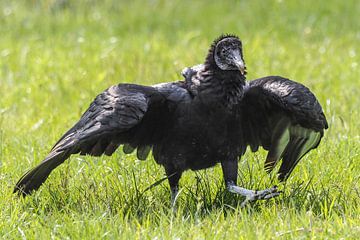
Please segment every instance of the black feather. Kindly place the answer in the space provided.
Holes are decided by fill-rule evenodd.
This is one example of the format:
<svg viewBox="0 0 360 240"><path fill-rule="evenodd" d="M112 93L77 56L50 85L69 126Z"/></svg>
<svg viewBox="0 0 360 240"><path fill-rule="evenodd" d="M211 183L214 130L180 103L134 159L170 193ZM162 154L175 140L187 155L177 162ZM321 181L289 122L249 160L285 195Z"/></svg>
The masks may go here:
<svg viewBox="0 0 360 240"><path fill-rule="evenodd" d="M235 68L224 69L217 66L214 56L224 42L230 46L238 48L233 51L243 59L241 42L236 35L223 35L214 41L209 50L204 64L184 71L185 81L146 86L131 84L121 84L111 87L96 97L77 123L61 137L43 161L37 166L23 175L16 185L14 191L25 195L37 189L47 178L53 169L69 158L71 154L112 155L120 145L124 145L123 149L124 153L130 153L137 149L137 157L142 160L146 159L151 149L156 162L164 166L172 190L176 189L182 172L189 169L195 170L207 168L222 162L225 181L236 182L237 172L237 161L245 152L247 145L255 152L261 146L270 151L268 156L271 170L279 159L283 159L279 179L284 180L303 155L318 145L327 125L321 106L308 88L287 79L272 76L255 80L245 84L244 66L240 65L241 71ZM282 154L278 148L279 142L278 138L287 128L295 130L290 132L290 141ZM302 130L315 132L317 134L309 143L297 130L298 126ZM304 143L309 149L303 149Z"/></svg>

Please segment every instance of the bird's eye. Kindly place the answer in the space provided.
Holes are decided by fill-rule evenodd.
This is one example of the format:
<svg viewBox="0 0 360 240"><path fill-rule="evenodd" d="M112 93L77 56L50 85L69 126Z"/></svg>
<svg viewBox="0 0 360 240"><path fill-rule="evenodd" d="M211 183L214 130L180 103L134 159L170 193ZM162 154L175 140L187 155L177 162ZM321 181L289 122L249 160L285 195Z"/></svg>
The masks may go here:
<svg viewBox="0 0 360 240"><path fill-rule="evenodd" d="M224 50L223 48L221 51L222 54L225 54L226 52L225 48Z"/></svg>

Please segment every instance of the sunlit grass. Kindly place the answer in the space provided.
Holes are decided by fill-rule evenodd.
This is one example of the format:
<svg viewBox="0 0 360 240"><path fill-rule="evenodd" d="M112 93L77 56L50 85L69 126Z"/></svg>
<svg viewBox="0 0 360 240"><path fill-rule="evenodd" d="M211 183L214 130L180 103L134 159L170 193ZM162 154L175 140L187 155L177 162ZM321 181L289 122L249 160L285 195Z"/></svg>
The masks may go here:
<svg viewBox="0 0 360 240"><path fill-rule="evenodd" d="M105 238L210 239L236 238L240 239L299 238L356 238L360 232L359 186L360 174L360 67L360 23L358 16L360 5L358 1L213 1L206 3L198 1L87 1L48 0L44 1L0 1L0 181L0 239L46 239L50 238L93 239ZM146 188L164 176L164 170L150 158L146 161L139 161L132 155L125 155L118 151L111 157L91 157L75 156L55 170L40 190L25 200L12 195L13 185L25 171L41 161L59 137L74 124L96 95L111 85L121 82L129 82L148 85L180 79L180 71L184 67L202 62L211 41L222 33L237 33L243 41L249 79L270 75L281 75L298 81L310 87L321 102L330 125L320 146L302 160L287 183L280 186L285 192L275 200L256 202L241 210L240 205L243 199L226 192L222 182L222 175L219 167L197 172L186 172L182 178L177 213L173 214L170 205L170 193L166 182L145 192ZM257 153L248 152L239 163L239 184L247 188L261 189L278 183L263 172L264 150Z"/></svg>

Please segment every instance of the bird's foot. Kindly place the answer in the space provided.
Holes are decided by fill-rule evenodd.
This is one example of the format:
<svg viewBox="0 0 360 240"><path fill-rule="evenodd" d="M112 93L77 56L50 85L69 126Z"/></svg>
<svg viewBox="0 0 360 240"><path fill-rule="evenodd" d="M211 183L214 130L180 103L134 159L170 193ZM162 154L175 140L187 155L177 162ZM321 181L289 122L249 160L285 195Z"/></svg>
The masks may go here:
<svg viewBox="0 0 360 240"><path fill-rule="evenodd" d="M278 191L277 186L273 186L273 187L263 190L258 191L254 191L246 196L245 200L241 203L241 207L243 207L248 203L252 201L261 200L266 200L280 195L281 191Z"/></svg>
<svg viewBox="0 0 360 240"><path fill-rule="evenodd" d="M240 195L245 196L245 200L241 203L241 207L243 207L248 203L252 201L261 200L265 200L278 196L281 192L282 191L278 191L277 186L274 186L270 188L263 190L251 190L239 187L235 185L229 185L228 188L229 191Z"/></svg>

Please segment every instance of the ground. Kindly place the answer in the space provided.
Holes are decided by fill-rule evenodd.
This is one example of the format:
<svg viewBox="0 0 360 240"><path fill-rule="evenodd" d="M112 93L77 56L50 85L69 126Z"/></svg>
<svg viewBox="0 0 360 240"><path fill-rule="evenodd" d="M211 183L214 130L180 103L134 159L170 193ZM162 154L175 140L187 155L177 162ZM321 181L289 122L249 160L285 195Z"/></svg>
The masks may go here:
<svg viewBox="0 0 360 240"><path fill-rule="evenodd" d="M7 239L141 239L267 239L271 238L300 239L316 238L321 239L356 239L360 233L360 135L359 109L360 101L360 40L359 1L310 1L210 1L206 3L198 1L85 1L65 0L25 1L0 1L0 239ZM146 161L136 160L135 155L125 155L119 150L111 157L93 157L75 156L55 170L40 191L24 199L12 194L14 184L25 171L40 162L60 136L75 123L96 95L113 84L129 82L147 85L181 79L180 72L183 67L200 63L204 60L208 46L221 33L236 33L243 41L249 80L268 75L279 75L293 79L306 85L315 93L323 107L330 126L320 146L303 159L285 185L278 185L284 192L278 198L259 202L240 208L243 199L225 192L220 166L197 172L186 172L181 181L181 189L175 214L170 207L170 193L166 182L146 191L147 187L164 176L164 170L150 158ZM257 153L246 153L239 165L239 184L248 188L260 189L278 184L273 175L269 176L262 170L266 152L262 150Z"/></svg>

